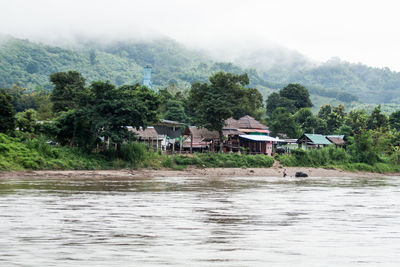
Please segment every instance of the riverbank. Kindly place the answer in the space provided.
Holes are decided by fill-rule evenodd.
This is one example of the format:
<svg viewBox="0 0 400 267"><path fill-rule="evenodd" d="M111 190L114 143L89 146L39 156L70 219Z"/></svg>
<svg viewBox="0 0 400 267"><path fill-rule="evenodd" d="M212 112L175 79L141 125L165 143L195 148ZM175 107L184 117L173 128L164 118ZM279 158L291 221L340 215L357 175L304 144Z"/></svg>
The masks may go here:
<svg viewBox="0 0 400 267"><path fill-rule="evenodd" d="M164 177L224 177L283 177L283 168L275 167L270 168L187 168L181 171L168 169L162 169L158 170L148 169L128 170L130 169L114 170L50 170L28 171L0 171L0 179L8 179L12 178L25 179L56 178L65 179L71 178L78 179L125 178L141 178ZM300 171L305 172L311 177L367 177L400 176L400 173L385 173L387 174L364 172L352 172L333 169L317 168L295 167L286 167L287 178L294 178L295 172Z"/></svg>

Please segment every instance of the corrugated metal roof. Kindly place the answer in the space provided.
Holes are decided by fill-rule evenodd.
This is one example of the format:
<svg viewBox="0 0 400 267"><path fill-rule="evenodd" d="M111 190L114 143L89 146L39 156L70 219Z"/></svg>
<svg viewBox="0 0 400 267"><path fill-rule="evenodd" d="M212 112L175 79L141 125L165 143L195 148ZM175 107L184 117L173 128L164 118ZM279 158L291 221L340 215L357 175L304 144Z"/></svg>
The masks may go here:
<svg viewBox="0 0 400 267"><path fill-rule="evenodd" d="M304 134L307 138L311 140L314 144L319 145L328 145L332 144L324 135L318 134Z"/></svg>
<svg viewBox="0 0 400 267"><path fill-rule="evenodd" d="M241 135L238 137L254 141L272 142L277 142L280 140L269 136L261 135Z"/></svg>
<svg viewBox="0 0 400 267"><path fill-rule="evenodd" d="M241 129L243 128L239 129L240 132L251 133L249 132L258 133L262 133L269 134L269 130L263 129Z"/></svg>

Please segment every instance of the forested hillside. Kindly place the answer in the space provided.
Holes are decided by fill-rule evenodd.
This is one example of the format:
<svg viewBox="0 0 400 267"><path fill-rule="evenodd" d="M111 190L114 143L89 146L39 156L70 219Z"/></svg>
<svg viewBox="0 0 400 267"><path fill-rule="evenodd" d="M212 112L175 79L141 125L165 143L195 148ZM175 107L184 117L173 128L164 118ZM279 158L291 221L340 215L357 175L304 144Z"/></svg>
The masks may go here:
<svg viewBox="0 0 400 267"><path fill-rule="evenodd" d="M387 68L382 69L369 67L361 64L353 64L337 60L331 60L323 64L313 68L306 68L303 70L290 73L288 77L281 77L280 80L286 83L295 82L325 89L329 91L335 91L340 94L349 93L356 96L362 103L399 103L400 97L400 73L394 72ZM268 72L264 72L263 78L269 80ZM342 100L346 100L346 96L342 96Z"/></svg>
<svg viewBox="0 0 400 267"><path fill-rule="evenodd" d="M204 54L190 50L170 39L166 38L144 42L125 41L104 43L88 42L82 42L68 48L53 46L10 37L2 37L0 43L0 87L6 88L17 83L29 89L42 88L50 91L53 87L49 81L49 75L55 72L73 70L80 72L88 81L107 80L117 85L130 84L142 81L143 66L150 64L153 68L152 75L152 81L154 88L158 89L173 84L178 88L183 89L189 88L191 83L198 81L207 81L210 75L220 70L237 74L247 72L250 79L250 87L256 87L266 99L269 94L282 88L289 83L301 83L309 89L315 110L324 103L338 104L343 103L350 108L362 104L379 104L388 103L391 109L397 108L400 98L400 73L393 72L388 69L378 69L359 64L354 64L338 61L331 61L321 65L304 64L291 69L275 65L267 69L262 68L260 64L254 64L256 68L248 68L249 60L245 67L227 62L216 62Z"/></svg>

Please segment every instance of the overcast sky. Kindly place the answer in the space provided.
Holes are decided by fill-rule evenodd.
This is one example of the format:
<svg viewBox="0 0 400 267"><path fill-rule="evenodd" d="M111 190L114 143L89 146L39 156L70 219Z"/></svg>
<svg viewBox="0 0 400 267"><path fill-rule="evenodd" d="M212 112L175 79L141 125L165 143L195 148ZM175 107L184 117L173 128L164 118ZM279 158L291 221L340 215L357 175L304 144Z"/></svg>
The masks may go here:
<svg viewBox="0 0 400 267"><path fill-rule="evenodd" d="M336 56L351 62L361 62L371 66L382 67L386 66L394 70L400 71L400 1L382 0L371 1L366 0L206 0L62 0L0 0L0 33L13 35L19 37L54 40L68 37L75 34L110 37L151 37L157 34L166 35L191 46L212 47L241 42L263 44L275 43L298 51L315 60L324 61Z"/></svg>

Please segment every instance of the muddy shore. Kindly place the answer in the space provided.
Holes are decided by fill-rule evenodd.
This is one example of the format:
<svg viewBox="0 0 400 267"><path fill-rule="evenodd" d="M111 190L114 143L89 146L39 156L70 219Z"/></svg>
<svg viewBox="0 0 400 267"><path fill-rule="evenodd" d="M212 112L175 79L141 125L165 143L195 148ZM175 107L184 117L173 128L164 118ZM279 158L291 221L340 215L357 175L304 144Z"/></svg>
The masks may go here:
<svg viewBox="0 0 400 267"><path fill-rule="evenodd" d="M95 178L128 178L175 177L242 177L246 176L259 177L283 177L283 168L275 167L270 168L188 168L182 171L166 169L156 170L150 169L128 170L130 169L114 170L51 170L29 171L4 171L0 172L0 179L8 179L12 178L29 179L52 178L72 178L76 179ZM386 174L362 172L351 172L332 169L296 167L286 167L287 178L294 177L297 171L305 172L311 177L372 177L395 176L400 176L400 173L392 174Z"/></svg>

